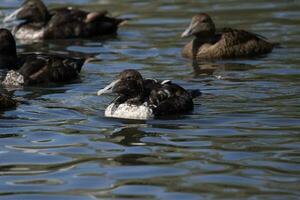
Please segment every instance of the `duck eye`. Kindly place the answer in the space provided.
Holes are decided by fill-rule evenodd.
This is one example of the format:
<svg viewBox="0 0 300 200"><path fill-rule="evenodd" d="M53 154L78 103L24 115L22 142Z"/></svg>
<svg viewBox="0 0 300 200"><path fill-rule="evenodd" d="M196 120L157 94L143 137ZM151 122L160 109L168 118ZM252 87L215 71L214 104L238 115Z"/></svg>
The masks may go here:
<svg viewBox="0 0 300 200"><path fill-rule="evenodd" d="M132 80L134 78L131 76L127 76L127 80Z"/></svg>

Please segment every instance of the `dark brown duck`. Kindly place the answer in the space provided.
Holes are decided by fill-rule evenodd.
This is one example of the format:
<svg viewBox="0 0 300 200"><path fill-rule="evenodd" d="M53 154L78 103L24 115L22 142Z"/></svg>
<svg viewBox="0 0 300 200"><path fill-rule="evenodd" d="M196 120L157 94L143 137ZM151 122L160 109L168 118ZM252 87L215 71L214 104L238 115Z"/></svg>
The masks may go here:
<svg viewBox="0 0 300 200"><path fill-rule="evenodd" d="M117 79L104 88L98 91L96 95L100 95L108 93L114 93L118 95L116 99L105 109L105 116L109 117L133 119L148 119L156 117L185 113L192 111L194 106L193 99L201 95L200 90L187 90L176 84L171 82L170 80L158 81L154 79L144 79L138 71L132 69L128 69L123 71L118 75Z"/></svg>
<svg viewBox="0 0 300 200"><path fill-rule="evenodd" d="M43 84L60 83L65 83L73 80L78 78L80 72L85 60L84 58L75 58L64 55L44 53L37 52L27 53L21 53L17 54L16 48L16 44L14 38L9 30L0 28L0 69L9 70L6 74L2 83L3 85L10 86L45 85Z"/></svg>
<svg viewBox="0 0 300 200"><path fill-rule="evenodd" d="M219 59L225 59L257 56L265 54L270 53L274 47L279 44L270 42L265 38L261 36L247 31L229 28L224 28L219 32L216 31L215 25L213 21L208 14L200 13L193 17L190 25L182 34L183 38L191 36L195 36L196 37L183 48L182 53L183 57L191 58L196 60Z"/></svg>
<svg viewBox="0 0 300 200"><path fill-rule="evenodd" d="M109 13L105 10L94 12L89 12L78 9L77 8L67 7L51 9L47 9L44 3L40 0L25 0L21 7L5 18L4 21L11 21L16 19L24 22L13 28L13 35L18 39L46 39L69 38L83 38L102 35L115 34L119 26L124 20L116 18L108 17Z"/></svg>

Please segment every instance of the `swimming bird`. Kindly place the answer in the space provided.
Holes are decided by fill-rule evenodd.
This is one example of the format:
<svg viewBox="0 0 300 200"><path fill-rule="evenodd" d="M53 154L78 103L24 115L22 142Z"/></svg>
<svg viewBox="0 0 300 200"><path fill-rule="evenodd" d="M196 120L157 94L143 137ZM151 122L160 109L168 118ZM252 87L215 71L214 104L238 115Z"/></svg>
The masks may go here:
<svg viewBox="0 0 300 200"><path fill-rule="evenodd" d="M193 110L193 99L201 94L199 90L186 90L180 86L168 80L163 81L159 81L152 79L144 79L138 71L132 69L128 69L123 71L118 75L117 79L104 88L98 91L96 95L100 95L108 93L115 93L118 95L114 101L105 109L105 116L109 117L133 119L149 119L160 116L177 114L182 113L186 113Z"/></svg>
<svg viewBox="0 0 300 200"><path fill-rule="evenodd" d="M10 96L3 94L0 93L0 110L5 109L13 108L16 107L17 103L18 102L10 97Z"/></svg>
<svg viewBox="0 0 300 200"><path fill-rule="evenodd" d="M17 39L47 39L70 38L83 38L111 34L115 34L118 28L124 21L124 19L109 17L109 13L105 10L97 12L88 12L76 8L70 7L51 9L48 10L44 3L40 0L25 0L21 7L5 18L4 22L16 20L23 21L13 29L13 33Z"/></svg>
<svg viewBox="0 0 300 200"><path fill-rule="evenodd" d="M183 57L190 58L197 60L203 60L226 59L233 58L250 57L257 56L271 52L274 47L279 45L277 43L273 43L269 41L264 37L257 34L253 33L243 30L228 28L223 28L220 32L216 31L215 25L213 21L209 15L205 13L195 14L188 28L182 33L181 38L192 36L196 37L183 48L182 53Z"/></svg>
<svg viewBox="0 0 300 200"><path fill-rule="evenodd" d="M16 48L16 44L14 38L8 29L0 29L0 68L9 70L6 75L3 81L2 80L2 84L9 86L18 86L43 84L56 83L67 82L77 78L79 74L84 63L85 59L77 58L73 58L63 55L40 53L23 53L17 55Z"/></svg>

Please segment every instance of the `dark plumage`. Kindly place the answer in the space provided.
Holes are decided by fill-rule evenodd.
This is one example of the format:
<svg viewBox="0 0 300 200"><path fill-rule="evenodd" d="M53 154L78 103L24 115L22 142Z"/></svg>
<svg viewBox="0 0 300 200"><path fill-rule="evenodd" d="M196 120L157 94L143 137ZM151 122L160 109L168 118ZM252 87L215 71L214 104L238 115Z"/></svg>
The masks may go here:
<svg viewBox="0 0 300 200"><path fill-rule="evenodd" d="M0 50L0 69L2 68L6 68L11 69L15 67L16 63L16 59L17 55L16 50L16 44L14 38L10 32L8 30L4 29L0 29L0 43L1 41Z"/></svg>
<svg viewBox="0 0 300 200"><path fill-rule="evenodd" d="M66 8L48 9L41 0L27 0L21 5L22 6L9 16L5 18L6 22L13 19L24 20L21 24L14 28L13 32L16 38L21 39L48 39L89 37L116 33L119 26L124 20L117 18L109 17L107 11L91 12L87 12L79 9L68 7Z"/></svg>
<svg viewBox="0 0 300 200"><path fill-rule="evenodd" d="M0 110L12 108L16 107L17 103L17 101L13 99L9 96L4 94L0 94Z"/></svg>
<svg viewBox="0 0 300 200"><path fill-rule="evenodd" d="M13 69L8 72L3 82L2 83L6 85L11 85L15 86L22 85L47 84L50 83L67 82L77 77L78 77L85 59L73 58L61 55L48 54L44 53L25 53L17 55L16 50L16 46L15 41L13 37L9 31L5 29L0 29L0 43L2 44L0 48L0 68L9 69Z"/></svg>
<svg viewBox="0 0 300 200"><path fill-rule="evenodd" d="M119 95L105 111L105 116L125 118L147 119L152 117L175 114L188 112L193 110L193 99L201 94L198 90L194 90L188 91L178 85L173 83L170 81L159 81L151 79L144 79L138 71L129 69L120 73L116 81L113 82L103 89L98 91L98 95L111 92ZM118 109L123 109L119 113Z"/></svg>
<svg viewBox="0 0 300 200"><path fill-rule="evenodd" d="M214 59L223 59L236 58L257 56L271 52L272 50L277 44L270 42L265 38L259 35L242 30L227 28L222 29L220 32L217 32L214 23L210 17L210 16L204 13L201 13L194 16L189 27L182 33L182 37L196 36L194 40L193 40L184 47L181 54L185 57L190 58L197 60Z"/></svg>

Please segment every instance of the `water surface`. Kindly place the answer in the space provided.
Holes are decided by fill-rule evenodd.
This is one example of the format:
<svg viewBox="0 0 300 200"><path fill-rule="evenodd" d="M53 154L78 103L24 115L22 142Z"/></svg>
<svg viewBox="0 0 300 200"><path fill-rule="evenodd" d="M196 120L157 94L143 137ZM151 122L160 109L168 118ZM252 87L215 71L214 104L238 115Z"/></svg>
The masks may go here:
<svg viewBox="0 0 300 200"><path fill-rule="evenodd" d="M120 1L90 0L51 0L45 1L50 7L61 6L78 6L89 10L106 9L111 10L114 16L118 15L133 18L128 24L121 28L118 37L70 40L55 40L28 44L18 41L19 51L39 51L63 53L71 55L94 56L94 60L84 66L79 80L70 84L45 87L31 87L13 92L16 97L24 102L14 110L0 111L0 199L72 199L76 200L105 199L224 199L296 199L300 197L300 38L300 2L291 0L277 1L258 0L245 2L240 0L222 1L197 1L169 0L144 2L135 0ZM152 77L160 79L170 79L189 89L202 89L203 96L195 100L195 110L190 114L145 121L111 119L103 117L104 109L113 97L109 96L97 97L95 92L106 85L121 71L128 68L138 69L145 77ZM274 41L280 41L282 48L275 49L269 56L248 60L233 60L211 63L201 63L201 66L193 66L190 61L181 57L180 50L189 41L180 39L180 34L188 24L191 17L198 12L209 12L219 28L227 26L246 29L263 35ZM21 1L3 0L0 4L0 18L17 8Z"/></svg>

